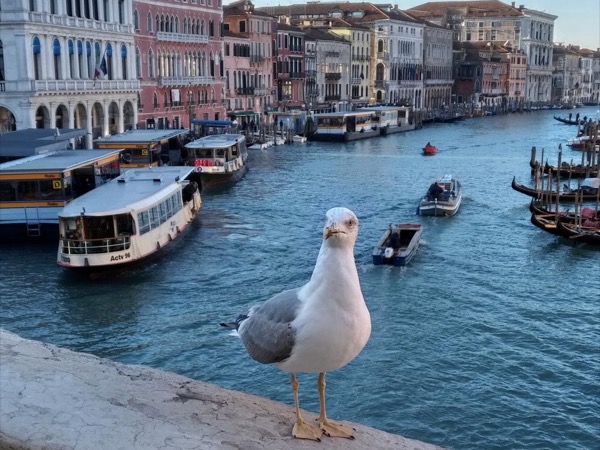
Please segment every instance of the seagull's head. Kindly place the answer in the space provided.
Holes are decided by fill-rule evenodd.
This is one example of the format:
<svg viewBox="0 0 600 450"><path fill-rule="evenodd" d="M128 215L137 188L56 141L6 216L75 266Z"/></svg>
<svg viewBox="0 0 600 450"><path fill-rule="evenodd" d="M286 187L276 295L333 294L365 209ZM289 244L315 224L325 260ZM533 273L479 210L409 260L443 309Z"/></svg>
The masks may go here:
<svg viewBox="0 0 600 450"><path fill-rule="evenodd" d="M349 244L353 246L356 240L358 233L358 219L352 211L344 207L336 207L327 211L323 235L324 240L333 245L340 245Z"/></svg>

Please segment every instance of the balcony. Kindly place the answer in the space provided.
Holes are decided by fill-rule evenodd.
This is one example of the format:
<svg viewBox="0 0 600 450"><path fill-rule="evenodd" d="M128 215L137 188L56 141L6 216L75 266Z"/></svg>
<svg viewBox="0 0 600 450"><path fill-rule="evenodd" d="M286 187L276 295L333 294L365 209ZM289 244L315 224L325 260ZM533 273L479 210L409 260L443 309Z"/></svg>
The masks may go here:
<svg viewBox="0 0 600 450"><path fill-rule="evenodd" d="M363 79L359 77L355 78L352 78L352 84L355 85L360 85L363 81Z"/></svg>
<svg viewBox="0 0 600 450"><path fill-rule="evenodd" d="M250 57L250 61L254 63L258 63L263 61L264 60L264 56L260 55L251 55Z"/></svg>
<svg viewBox="0 0 600 450"><path fill-rule="evenodd" d="M204 35L199 35L178 33L166 32L160 31L156 33L156 37L158 41L167 42L191 43L196 44L208 44L208 36Z"/></svg>
<svg viewBox="0 0 600 450"><path fill-rule="evenodd" d="M134 33L133 24L122 24L114 22L107 22L84 18L61 15L56 15L45 12L29 12L29 22L36 23L59 25L67 28L76 29L98 30L113 33L121 33L132 34Z"/></svg>
<svg viewBox="0 0 600 450"><path fill-rule="evenodd" d="M325 52L325 57L329 57L338 58L340 57L341 53L336 51L329 51Z"/></svg>
<svg viewBox="0 0 600 450"><path fill-rule="evenodd" d="M162 87L189 86L206 85L210 85L214 83L214 77L206 76L198 76L194 77L158 77L158 86Z"/></svg>
<svg viewBox="0 0 600 450"><path fill-rule="evenodd" d="M330 81L336 81L341 79L341 73L337 73L327 72L329 73L325 73L325 80Z"/></svg>
<svg viewBox="0 0 600 450"><path fill-rule="evenodd" d="M388 52L377 52L377 58L380 59L388 59L389 55Z"/></svg>
<svg viewBox="0 0 600 450"><path fill-rule="evenodd" d="M383 80L375 80L374 84L375 86L375 88L381 89L385 89L386 87L386 82Z"/></svg>
<svg viewBox="0 0 600 450"><path fill-rule="evenodd" d="M303 72L294 72L290 73L290 78L295 79L304 79L305 77L305 73Z"/></svg>
<svg viewBox="0 0 600 450"><path fill-rule="evenodd" d="M80 92L106 90L115 91L139 91L140 87L140 81L136 79L134 80L32 80L10 81L4 81L0 83L0 91L5 92L27 92L50 93L73 93Z"/></svg>
<svg viewBox="0 0 600 450"><path fill-rule="evenodd" d="M337 101L341 100L341 95L326 95L325 97L325 101Z"/></svg>
<svg viewBox="0 0 600 450"><path fill-rule="evenodd" d="M239 95L254 95L255 93L255 88L253 87L247 87L243 88L236 88L236 94Z"/></svg>
<svg viewBox="0 0 600 450"><path fill-rule="evenodd" d="M254 90L254 95L257 96L262 96L267 95L269 94L269 90L266 88L263 87L259 88L253 88Z"/></svg>
<svg viewBox="0 0 600 450"><path fill-rule="evenodd" d="M315 70L306 70L305 72L306 78L315 78L317 74L317 71Z"/></svg>

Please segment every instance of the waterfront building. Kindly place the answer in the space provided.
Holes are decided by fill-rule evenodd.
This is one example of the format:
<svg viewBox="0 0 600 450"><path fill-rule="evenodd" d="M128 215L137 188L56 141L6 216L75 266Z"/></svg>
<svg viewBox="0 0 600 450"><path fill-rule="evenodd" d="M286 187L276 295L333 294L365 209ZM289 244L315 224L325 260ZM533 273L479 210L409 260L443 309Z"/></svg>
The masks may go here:
<svg viewBox="0 0 600 450"><path fill-rule="evenodd" d="M254 98L256 86L252 85L254 78L254 73L251 69L250 58L250 53L251 43L249 37L227 30L224 31L225 44L224 42L224 63L225 83L224 90L225 108L229 117L238 118L240 122L240 128L246 129L250 122L256 123L257 116L254 112Z"/></svg>
<svg viewBox="0 0 600 450"><path fill-rule="evenodd" d="M594 52L589 49L580 49L578 53L580 57L580 74L579 97L577 103L589 103L592 101L593 83L593 62Z"/></svg>
<svg viewBox="0 0 600 450"><path fill-rule="evenodd" d="M522 109L524 107L525 97L525 90L527 79L527 56L520 50L516 50L510 47L506 46L507 54L506 53L509 63L508 68L509 72L508 77L508 106L509 110L514 111Z"/></svg>
<svg viewBox="0 0 600 450"><path fill-rule="evenodd" d="M275 61L273 65L276 87L276 104L279 111L297 110L305 108L304 89L305 91L305 58L304 33L300 28L288 25L284 23L275 23L275 36L274 45Z"/></svg>
<svg viewBox="0 0 600 450"><path fill-rule="evenodd" d="M192 0L183 4L167 0L133 0L133 17L135 32L135 76L141 83L139 97L137 128L154 128L163 129L189 127L193 118L223 119L225 111L222 96L223 91L222 14L221 0Z"/></svg>
<svg viewBox="0 0 600 450"><path fill-rule="evenodd" d="M595 104L600 106L600 47L594 54L592 64L592 80L593 78L592 87L592 92L591 97L589 103Z"/></svg>
<svg viewBox="0 0 600 450"><path fill-rule="evenodd" d="M552 62L554 22L558 16L526 8L522 4L517 8L513 2L509 6L497 0L476 2L465 1L437 2L430 2L411 8L407 12L420 18L453 30L455 40L465 42L491 42L523 51L527 60L527 83L525 89L525 100L532 104L546 104L551 102Z"/></svg>
<svg viewBox="0 0 600 450"><path fill-rule="evenodd" d="M369 105L371 80L369 66L372 50L373 33L369 27L338 18L333 18L327 27L327 31L343 38L351 43L351 64L350 83L352 110Z"/></svg>
<svg viewBox="0 0 600 450"><path fill-rule="evenodd" d="M137 121L139 81L135 71L135 51L132 10L132 0L79 1L61 0L46 1L38 0L2 0L0 12L0 48L3 56L0 61L0 132L31 128L62 128L85 129L88 133L82 147L91 148L93 139L134 127Z"/></svg>
<svg viewBox="0 0 600 450"><path fill-rule="evenodd" d="M257 125L266 121L266 112L273 108L274 89L273 78L273 17L256 9L250 0L240 0L224 6L223 13L224 29L235 34L240 39L245 38L249 45L249 61L250 65L248 70L231 69L227 78L231 89L246 89L244 96L246 97L245 110L239 109L242 103L230 100L238 97L237 90L235 97L229 97L229 104L234 109L228 109L227 114L230 118L249 122L254 119ZM233 48L230 43L229 50L233 63L237 62L232 52Z"/></svg>
<svg viewBox="0 0 600 450"><path fill-rule="evenodd" d="M579 101L580 95L581 72L580 67L580 57L578 51L579 47L556 45L553 51L553 79L552 98L558 104L563 104L573 106Z"/></svg>
<svg viewBox="0 0 600 450"><path fill-rule="evenodd" d="M430 110L436 110L441 108L450 104L451 98L453 103L457 102L456 96L452 93L454 82L452 66L453 64L453 37L451 30L435 25L426 23L424 31L423 74L423 108Z"/></svg>
<svg viewBox="0 0 600 450"><path fill-rule="evenodd" d="M312 107L314 112L336 112L349 111L351 106L349 83L350 79L351 43L336 35L314 28L306 28L305 33L306 38L315 41L316 75L316 83L319 88L319 93L316 106Z"/></svg>
<svg viewBox="0 0 600 450"><path fill-rule="evenodd" d="M311 111L317 106L319 99L319 88L317 82L317 69L316 46L316 40L311 38L305 34L305 95L305 99L307 110Z"/></svg>

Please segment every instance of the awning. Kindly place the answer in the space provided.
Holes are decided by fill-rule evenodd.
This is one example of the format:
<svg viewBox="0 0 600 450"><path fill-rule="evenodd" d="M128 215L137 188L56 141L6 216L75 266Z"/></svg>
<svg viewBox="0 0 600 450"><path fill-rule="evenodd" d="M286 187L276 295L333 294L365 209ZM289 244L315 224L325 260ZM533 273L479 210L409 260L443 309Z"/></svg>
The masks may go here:
<svg viewBox="0 0 600 450"><path fill-rule="evenodd" d="M257 113L252 111L243 111L239 112L232 112L226 113L230 116L237 117L252 117L257 116L261 113Z"/></svg>

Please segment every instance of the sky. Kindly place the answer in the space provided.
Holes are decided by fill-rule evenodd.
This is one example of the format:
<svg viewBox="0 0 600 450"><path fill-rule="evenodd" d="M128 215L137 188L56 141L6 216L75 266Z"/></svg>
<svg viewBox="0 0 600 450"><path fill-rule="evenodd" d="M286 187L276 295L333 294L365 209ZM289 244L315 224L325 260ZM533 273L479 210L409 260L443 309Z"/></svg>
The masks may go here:
<svg viewBox="0 0 600 450"><path fill-rule="evenodd" d="M578 45L582 48L587 48L595 50L600 48L600 0L515 0L515 6L523 5L527 8L544 12L558 16L555 22L554 42L566 44ZM307 3L306 0L301 1L293 0L251 0L256 7ZM387 2L398 5L400 9L405 10L427 2L416 0L394 0ZM371 3L386 3L380 0L376 0ZM513 1L503 1L503 3L510 5ZM225 0L225 4L230 3Z"/></svg>

